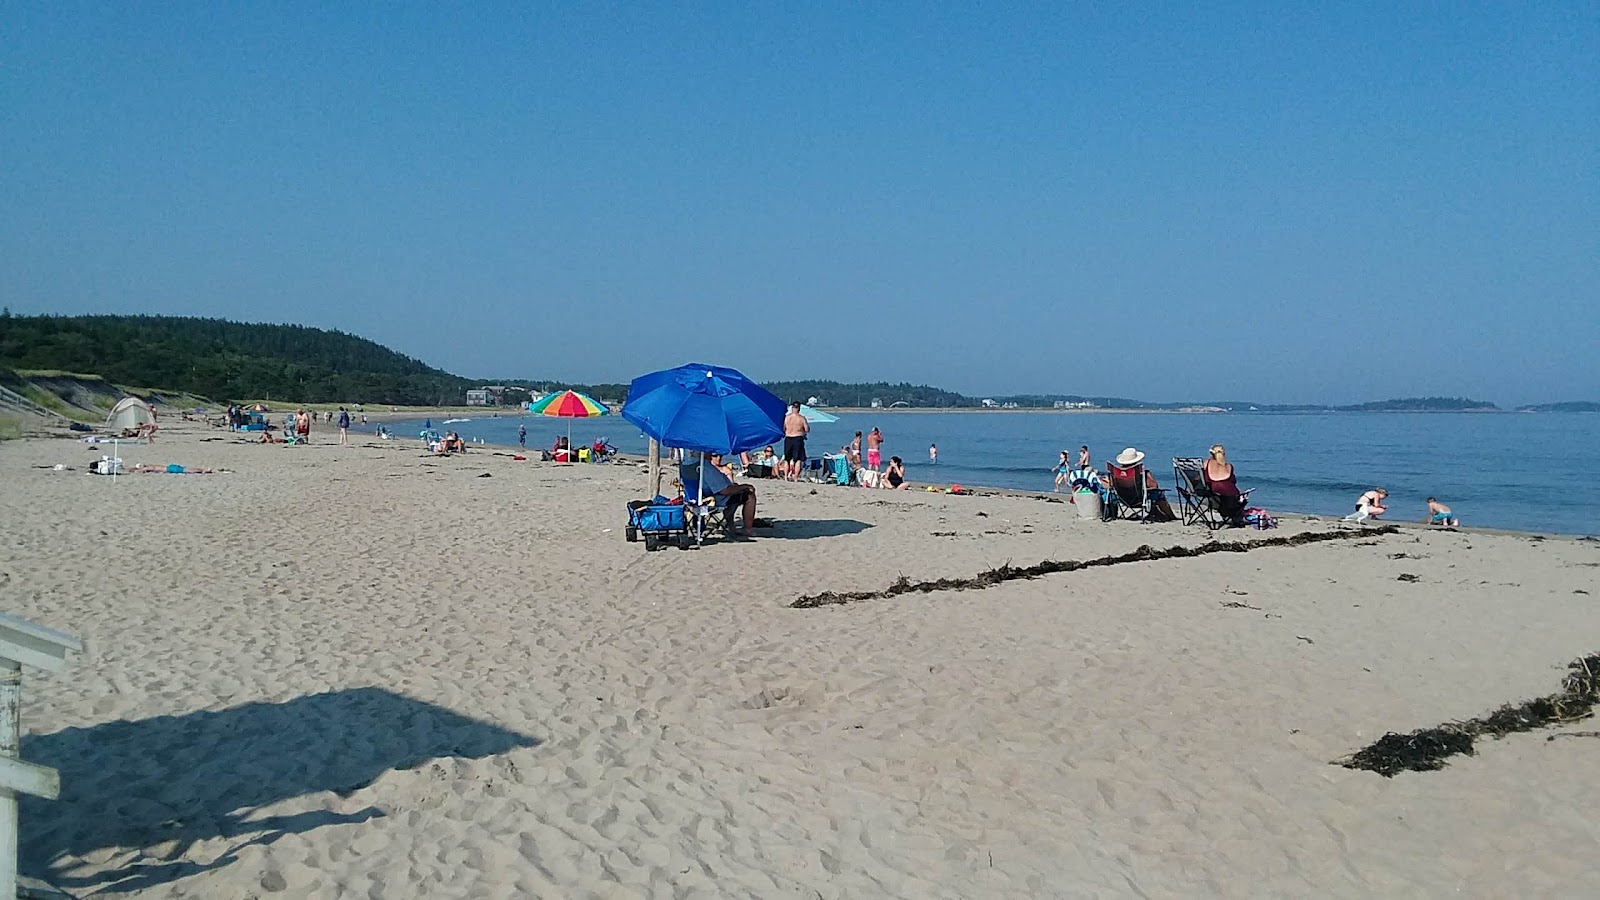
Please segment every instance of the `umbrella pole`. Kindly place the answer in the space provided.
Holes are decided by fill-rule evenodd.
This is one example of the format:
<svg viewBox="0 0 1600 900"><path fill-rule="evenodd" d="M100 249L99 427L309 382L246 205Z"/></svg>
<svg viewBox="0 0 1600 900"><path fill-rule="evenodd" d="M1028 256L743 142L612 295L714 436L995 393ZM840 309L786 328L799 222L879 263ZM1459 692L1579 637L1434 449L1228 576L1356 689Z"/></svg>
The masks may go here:
<svg viewBox="0 0 1600 900"><path fill-rule="evenodd" d="M696 524L697 535L696 540L697 544L703 543L704 519L703 501L704 497L703 488L705 461L705 453L701 451L699 466L699 478L697 482Z"/></svg>

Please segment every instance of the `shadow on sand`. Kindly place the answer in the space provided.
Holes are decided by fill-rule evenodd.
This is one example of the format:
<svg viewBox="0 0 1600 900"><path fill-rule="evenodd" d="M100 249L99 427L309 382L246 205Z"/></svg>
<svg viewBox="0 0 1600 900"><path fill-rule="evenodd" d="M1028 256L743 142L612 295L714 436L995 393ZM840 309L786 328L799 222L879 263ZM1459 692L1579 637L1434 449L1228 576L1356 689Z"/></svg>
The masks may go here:
<svg viewBox="0 0 1600 900"><path fill-rule="evenodd" d="M25 800L22 807L21 870L65 889L117 893L139 890L228 865L242 848L330 825L360 823L386 814L373 806L345 814L326 809L272 817L254 817L253 809L304 795L330 791L346 797L390 770L416 768L439 757L483 758L538 743L535 739L379 688L360 688L301 697L281 703L253 703L227 709L69 729L22 739L22 758L60 770L63 790L57 802ZM60 854L76 857L118 848L138 854L124 866L84 877L49 871ZM194 843L219 838L239 840L209 863L182 859Z"/></svg>
<svg viewBox="0 0 1600 900"><path fill-rule="evenodd" d="M772 528L757 528L752 534L758 539L806 539L847 535L860 533L872 527L869 523L847 519L797 519L777 521Z"/></svg>

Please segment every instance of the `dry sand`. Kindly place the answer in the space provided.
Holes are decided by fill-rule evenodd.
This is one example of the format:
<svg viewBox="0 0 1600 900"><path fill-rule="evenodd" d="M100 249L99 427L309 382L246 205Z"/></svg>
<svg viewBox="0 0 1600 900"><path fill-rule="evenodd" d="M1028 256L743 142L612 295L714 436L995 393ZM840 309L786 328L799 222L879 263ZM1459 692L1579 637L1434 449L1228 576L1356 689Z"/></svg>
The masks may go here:
<svg viewBox="0 0 1600 900"><path fill-rule="evenodd" d="M635 466L555 466L478 452L444 461L420 457L414 442L310 447L240 446L198 426L175 426L155 446L124 448L125 461L228 467L231 475L101 477L82 474L97 450L59 439L0 444L0 609L83 635L89 648L63 676L26 675L23 757L62 770L63 799L23 805L23 868L76 895L206 898L786 897L1599 896L1600 739L1513 735L1437 771L1385 778L1328 764L1389 731L1426 727L1555 690L1568 660L1600 649L1600 544L1502 535L1429 532L1115 566L968 591L920 594L813 610L787 608L801 593L882 588L894 579L970 575L986 568L1207 541L1200 529L1078 521L1067 504L761 483L760 513L779 522L757 540L648 554L623 540L624 502L645 491ZM1295 517L1276 534L1338 527Z"/></svg>

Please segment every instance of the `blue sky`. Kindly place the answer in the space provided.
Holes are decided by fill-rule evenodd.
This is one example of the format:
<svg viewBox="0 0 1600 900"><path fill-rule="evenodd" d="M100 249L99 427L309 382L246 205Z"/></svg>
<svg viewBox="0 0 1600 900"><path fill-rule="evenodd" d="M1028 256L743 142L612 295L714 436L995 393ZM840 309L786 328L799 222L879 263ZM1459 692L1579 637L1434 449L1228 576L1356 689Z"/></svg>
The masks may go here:
<svg viewBox="0 0 1600 900"><path fill-rule="evenodd" d="M147 312L295 322L354 331L463 375L617 380L695 358L730 364L762 379L913 380L975 393L1064 392L1149 398L1337 402L1423 394L1469 395L1507 403L1600 397L1600 4L1259 4L1191 10L1124 5L738 4L65 4L9 4L0 46L0 301L16 312Z"/></svg>

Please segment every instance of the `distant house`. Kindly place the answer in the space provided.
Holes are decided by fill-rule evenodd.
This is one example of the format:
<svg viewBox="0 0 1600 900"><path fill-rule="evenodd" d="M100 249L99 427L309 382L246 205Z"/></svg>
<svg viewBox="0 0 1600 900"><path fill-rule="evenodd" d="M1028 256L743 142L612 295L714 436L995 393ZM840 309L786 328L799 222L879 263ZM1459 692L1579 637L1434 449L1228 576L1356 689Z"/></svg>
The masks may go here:
<svg viewBox="0 0 1600 900"><path fill-rule="evenodd" d="M996 402L992 399L983 399L981 402L981 406L985 408L996 408Z"/></svg>
<svg viewBox="0 0 1600 900"><path fill-rule="evenodd" d="M491 395L489 391L484 389L470 389L465 392L465 401L467 406L488 406L491 402Z"/></svg>
<svg viewBox="0 0 1600 900"><path fill-rule="evenodd" d="M883 407L882 399L878 398L872 398L870 402L870 408L875 409L879 409Z"/></svg>
<svg viewBox="0 0 1600 900"><path fill-rule="evenodd" d="M488 394L489 401L489 405L500 405L503 403L506 387L502 385L491 385L484 386L480 389Z"/></svg>

